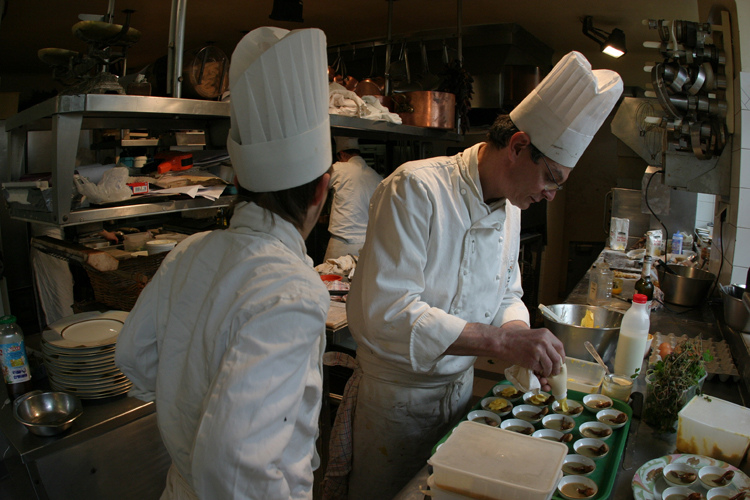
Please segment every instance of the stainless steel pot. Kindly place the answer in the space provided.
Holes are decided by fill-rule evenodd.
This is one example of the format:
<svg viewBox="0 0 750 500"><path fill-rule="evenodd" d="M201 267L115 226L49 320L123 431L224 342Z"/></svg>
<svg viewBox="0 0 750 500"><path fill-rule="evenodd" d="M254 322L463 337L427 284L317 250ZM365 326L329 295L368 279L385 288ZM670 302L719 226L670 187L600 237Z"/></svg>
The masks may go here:
<svg viewBox="0 0 750 500"><path fill-rule="evenodd" d="M667 266L676 274L671 274L659 269L659 273L660 287L664 294L664 300L669 303L682 306L693 307L700 305L705 298L712 284L716 277L713 273L686 266L671 265Z"/></svg>
<svg viewBox="0 0 750 500"><path fill-rule="evenodd" d="M562 341L565 349L566 355L570 357L588 361L595 361L584 346L584 342L588 340L605 359L609 357L612 352L607 350L618 337L623 316L622 313L595 306L571 304L555 304L548 307L566 323L558 323L544 316L544 324L552 333ZM580 327L581 321L585 316L587 310L592 310L594 317L595 328Z"/></svg>
<svg viewBox="0 0 750 500"><path fill-rule="evenodd" d="M745 286L739 285L720 286L722 294L724 306L724 315L726 323L733 329L738 332L743 332L750 333L750 312L745 307L742 301L742 297L745 292Z"/></svg>

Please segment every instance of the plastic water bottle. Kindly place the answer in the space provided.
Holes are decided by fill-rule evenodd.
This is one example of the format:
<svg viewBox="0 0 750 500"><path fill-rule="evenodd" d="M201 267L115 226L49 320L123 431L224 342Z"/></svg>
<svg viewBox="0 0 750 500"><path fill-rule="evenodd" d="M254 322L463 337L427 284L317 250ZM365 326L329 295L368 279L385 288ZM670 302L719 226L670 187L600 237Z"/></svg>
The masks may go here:
<svg viewBox="0 0 750 500"><path fill-rule="evenodd" d="M632 377L642 365L649 332L650 322L646 304L648 299L645 295L637 293L633 297L633 304L623 317L615 355L614 370L616 374Z"/></svg>
<svg viewBox="0 0 750 500"><path fill-rule="evenodd" d="M675 233L672 237L672 253L678 255L682 254L683 239L683 235L680 233Z"/></svg>
<svg viewBox="0 0 750 500"><path fill-rule="evenodd" d="M14 400L21 395L32 390L31 373L25 347L24 338L21 328L16 323L16 317L11 315L0 316L0 362L9 399Z"/></svg>

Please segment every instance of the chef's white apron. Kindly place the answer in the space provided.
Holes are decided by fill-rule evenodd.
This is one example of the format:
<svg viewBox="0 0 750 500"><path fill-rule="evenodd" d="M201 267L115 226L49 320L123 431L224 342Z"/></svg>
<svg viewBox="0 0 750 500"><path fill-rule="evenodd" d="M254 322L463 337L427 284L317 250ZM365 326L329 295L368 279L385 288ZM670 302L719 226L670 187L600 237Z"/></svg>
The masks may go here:
<svg viewBox="0 0 750 500"><path fill-rule="evenodd" d="M447 376L397 372L366 352L358 352L358 360L363 371L354 419L354 454L349 483L349 500L389 499L396 495L426 463L435 444L465 415L472 392L473 382L473 366L459 374ZM384 476L390 478L386 484L383 480Z"/></svg>

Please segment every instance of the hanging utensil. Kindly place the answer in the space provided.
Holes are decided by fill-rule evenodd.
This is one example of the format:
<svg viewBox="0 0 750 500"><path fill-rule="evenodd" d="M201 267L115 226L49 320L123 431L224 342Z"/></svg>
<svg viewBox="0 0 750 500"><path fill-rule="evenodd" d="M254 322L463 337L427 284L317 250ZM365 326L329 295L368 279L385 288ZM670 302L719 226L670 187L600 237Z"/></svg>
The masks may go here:
<svg viewBox="0 0 750 500"><path fill-rule="evenodd" d="M399 59L391 63L390 67L388 69L388 73L392 82L397 85L403 82L407 77L407 68L408 66L405 60L406 44L402 43L400 52Z"/></svg>
<svg viewBox="0 0 750 500"><path fill-rule="evenodd" d="M354 90L357 95L361 97L367 95L382 96L384 92L385 81L384 78L377 76L377 68L375 48L373 43L372 52L372 58L369 76L358 83Z"/></svg>
<svg viewBox="0 0 750 500"><path fill-rule="evenodd" d="M584 345L589 353L594 357L598 364L602 366L607 374L609 373L609 369L603 361L601 357L596 350L591 342L585 340Z"/></svg>
<svg viewBox="0 0 750 500"><path fill-rule="evenodd" d="M417 81L417 83L421 86L422 90L431 91L437 90L440 83L440 78L436 75L430 72L425 43L421 42L420 44L422 61L422 72Z"/></svg>
<svg viewBox="0 0 750 500"><path fill-rule="evenodd" d="M408 48L405 48L404 51L403 56L405 64L406 76L406 80L401 82L400 84L394 86L394 92L402 93L409 92L421 91L422 90L421 86L417 83L412 83L408 59Z"/></svg>

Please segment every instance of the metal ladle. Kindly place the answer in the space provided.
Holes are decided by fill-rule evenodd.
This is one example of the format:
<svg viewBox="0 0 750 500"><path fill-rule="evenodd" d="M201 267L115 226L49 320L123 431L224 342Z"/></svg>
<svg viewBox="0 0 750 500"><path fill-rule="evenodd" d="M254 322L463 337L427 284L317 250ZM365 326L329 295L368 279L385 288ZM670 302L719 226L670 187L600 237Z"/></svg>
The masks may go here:
<svg viewBox="0 0 750 500"><path fill-rule="evenodd" d="M599 365L601 365L604 369L606 374L609 374L609 370L608 368L598 353L593 345L589 341L585 341L584 344L588 352L592 355Z"/></svg>

